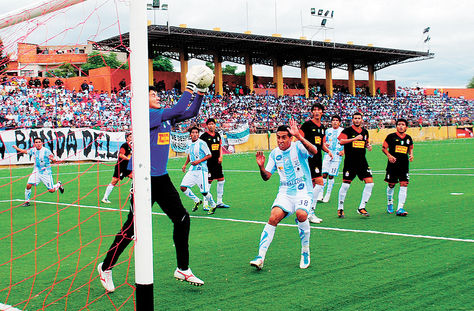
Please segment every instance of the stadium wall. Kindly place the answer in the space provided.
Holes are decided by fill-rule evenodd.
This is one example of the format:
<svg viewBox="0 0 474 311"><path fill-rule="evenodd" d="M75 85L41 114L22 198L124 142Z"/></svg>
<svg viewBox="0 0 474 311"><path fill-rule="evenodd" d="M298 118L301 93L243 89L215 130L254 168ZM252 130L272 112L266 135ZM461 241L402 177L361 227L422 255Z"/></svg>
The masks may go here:
<svg viewBox="0 0 474 311"><path fill-rule="evenodd" d="M429 89L425 89L425 95L434 95L436 89L439 95L439 93L444 94L442 93L446 94L450 97L454 97L456 98L463 97L466 99L470 100L474 100L474 89L470 89L450 88L437 88L439 89L427 88Z"/></svg>

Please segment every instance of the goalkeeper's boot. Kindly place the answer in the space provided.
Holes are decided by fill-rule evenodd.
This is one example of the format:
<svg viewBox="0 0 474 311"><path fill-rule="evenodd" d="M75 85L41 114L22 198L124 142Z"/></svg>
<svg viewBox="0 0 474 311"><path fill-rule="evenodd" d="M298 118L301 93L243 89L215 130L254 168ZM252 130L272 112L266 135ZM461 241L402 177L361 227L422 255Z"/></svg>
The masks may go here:
<svg viewBox="0 0 474 311"><path fill-rule="evenodd" d="M406 216L409 214L402 208L398 209L397 208L396 215L397 216Z"/></svg>
<svg viewBox="0 0 474 311"><path fill-rule="evenodd" d="M102 286L109 292L113 292L115 291L115 287L113 281L112 274L112 270L108 269L110 270L103 271L102 268L103 262L97 266L97 268Z"/></svg>
<svg viewBox="0 0 474 311"><path fill-rule="evenodd" d="M359 214L366 217L370 216L370 215L366 209L364 208L360 209L358 209L357 212Z"/></svg>
<svg viewBox="0 0 474 311"><path fill-rule="evenodd" d="M202 203L201 199L200 201L194 203L194 205L192 209L192 213L193 212L197 211L200 204L202 204Z"/></svg>
<svg viewBox="0 0 474 311"><path fill-rule="evenodd" d="M257 270L261 270L263 267L264 263L264 259L260 256L256 256L254 260L250 261L250 265L255 267Z"/></svg>
<svg viewBox="0 0 474 311"><path fill-rule="evenodd" d="M65 190L60 180L59 182L58 180L59 186L58 188L62 195L63 192L64 193Z"/></svg>
<svg viewBox="0 0 474 311"><path fill-rule="evenodd" d="M189 267L187 270L182 270L178 268L177 267L174 273L174 276L177 280L189 282L191 284L196 286L200 286L204 285L204 281L203 281L195 276Z"/></svg>
<svg viewBox="0 0 474 311"><path fill-rule="evenodd" d="M230 206L222 202L217 204L217 208L230 208Z"/></svg>
<svg viewBox="0 0 474 311"><path fill-rule="evenodd" d="M300 266L301 269L305 269L309 267L310 263L310 253L309 248L308 250L302 251L301 255Z"/></svg>
<svg viewBox="0 0 474 311"><path fill-rule="evenodd" d="M387 207L387 213L392 214L393 214L394 210L393 212L393 204L388 204Z"/></svg>

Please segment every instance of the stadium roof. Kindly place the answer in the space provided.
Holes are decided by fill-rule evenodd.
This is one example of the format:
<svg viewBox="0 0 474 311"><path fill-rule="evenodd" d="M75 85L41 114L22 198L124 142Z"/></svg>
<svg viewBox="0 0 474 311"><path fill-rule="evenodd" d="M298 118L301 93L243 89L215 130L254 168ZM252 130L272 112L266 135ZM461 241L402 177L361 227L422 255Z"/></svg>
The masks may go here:
<svg viewBox="0 0 474 311"><path fill-rule="evenodd" d="M169 27L158 25L148 26L149 50L150 59L160 55L179 60L179 51L186 51L190 57L212 62L216 52L223 61L228 61L245 65L245 55L250 55L252 64L273 65L274 56L280 65L299 67L302 59L306 60L307 65L325 69L325 61L330 61L333 68L347 69L347 63L354 63L354 69L367 70L368 64L374 64L374 69L379 70L395 64L434 58L434 53L405 50L329 42L316 41L270 36L219 31L177 27ZM96 42L96 49L102 49L124 51L129 45L129 33Z"/></svg>

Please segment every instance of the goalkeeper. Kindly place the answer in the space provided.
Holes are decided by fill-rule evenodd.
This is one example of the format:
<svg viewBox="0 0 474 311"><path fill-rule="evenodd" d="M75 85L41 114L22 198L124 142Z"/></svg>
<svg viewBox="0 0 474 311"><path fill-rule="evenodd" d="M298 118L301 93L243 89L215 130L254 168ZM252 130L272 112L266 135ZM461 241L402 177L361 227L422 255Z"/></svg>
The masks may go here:
<svg viewBox="0 0 474 311"><path fill-rule="evenodd" d="M177 267L174 273L174 277L179 280L188 282L197 286L204 285L203 281L194 276L189 266L189 253L188 242L190 227L190 218L180 199L179 195L171 181L167 171L171 127L177 123L191 118L197 115L204 95L207 91L207 85L203 88L196 88L204 75L209 74L203 66L191 68L187 75L188 84L185 91L176 105L171 108L163 109L159 101L154 87L149 88L149 101L151 169L151 199L152 205L156 202L171 220L174 225L173 237L177 258ZM112 293L115 289L112 277L112 270L120 255L132 240L134 235L133 218L133 199L128 217L121 230L117 234L103 262L97 267L102 285L108 291ZM198 93L188 108L193 93L197 89ZM133 161L129 161L129 169L131 169Z"/></svg>

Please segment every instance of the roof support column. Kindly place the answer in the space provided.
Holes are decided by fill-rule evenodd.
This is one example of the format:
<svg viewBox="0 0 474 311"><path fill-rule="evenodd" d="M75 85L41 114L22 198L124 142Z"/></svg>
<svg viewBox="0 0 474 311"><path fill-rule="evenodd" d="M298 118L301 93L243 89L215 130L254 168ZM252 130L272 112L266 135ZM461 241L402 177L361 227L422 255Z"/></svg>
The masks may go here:
<svg viewBox="0 0 474 311"><path fill-rule="evenodd" d="M245 57L245 82L250 91L250 93L253 93L254 92L254 88L253 83L254 85L253 74L253 69L251 61L251 58L249 54L246 54Z"/></svg>
<svg viewBox="0 0 474 311"><path fill-rule="evenodd" d="M180 54L179 59L180 57L180 64L181 70L180 74L181 88L181 92L184 92L186 89L187 81L186 76L188 69L188 61L189 57L187 53L187 51L181 51Z"/></svg>
<svg viewBox="0 0 474 311"><path fill-rule="evenodd" d="M215 88L215 93L222 96L223 94L223 83L222 64L222 57L217 53L215 54L214 55L214 60Z"/></svg>
<svg viewBox="0 0 474 311"><path fill-rule="evenodd" d="M153 59L148 59L148 74L149 74L148 78L149 82L149 86L153 86L154 85L153 68Z"/></svg>
<svg viewBox="0 0 474 311"><path fill-rule="evenodd" d="M283 83L282 66L278 59L275 56L273 59L273 82L276 84L277 96L283 96Z"/></svg>
<svg viewBox="0 0 474 311"><path fill-rule="evenodd" d="M327 61L325 62L326 80L326 95L330 96L328 97L333 97L333 90L332 71L332 65L331 61Z"/></svg>
<svg viewBox="0 0 474 311"><path fill-rule="evenodd" d="M305 99L306 98L310 97L309 96L308 77L307 64L306 60L302 60L300 61L301 73L301 83L303 84L304 88Z"/></svg>
<svg viewBox="0 0 474 311"><path fill-rule="evenodd" d="M348 85L349 93L354 96L355 94L355 89L356 91L355 85L354 66L354 64L350 63L348 65Z"/></svg>
<svg viewBox="0 0 474 311"><path fill-rule="evenodd" d="M371 97L375 96L375 75L374 64L369 64L368 67L368 73L369 93Z"/></svg>

